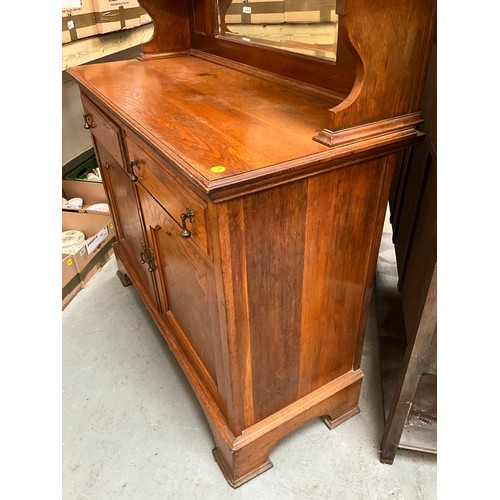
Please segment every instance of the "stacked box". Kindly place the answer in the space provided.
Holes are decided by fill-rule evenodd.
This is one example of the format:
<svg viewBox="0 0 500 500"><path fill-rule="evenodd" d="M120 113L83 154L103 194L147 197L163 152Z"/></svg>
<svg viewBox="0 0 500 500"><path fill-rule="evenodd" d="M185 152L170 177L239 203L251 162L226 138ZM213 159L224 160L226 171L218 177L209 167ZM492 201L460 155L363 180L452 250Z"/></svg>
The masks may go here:
<svg viewBox="0 0 500 500"><path fill-rule="evenodd" d="M225 18L227 24L282 24L285 20L284 16L285 8L285 1L254 0L250 1L246 0L233 0L227 11Z"/></svg>
<svg viewBox="0 0 500 500"><path fill-rule="evenodd" d="M63 310L71 300L77 294L80 289L85 288L92 279L109 260L113 254L112 244L116 241L116 232L113 221L109 215L102 213L87 213L62 211L62 231L73 230L82 231L86 237L85 242L77 252L69 254L62 252L63 272Z"/></svg>
<svg viewBox="0 0 500 500"><path fill-rule="evenodd" d="M81 209L62 209L62 231L73 230L82 231L86 238L85 242L69 254L62 251L62 309L66 307L82 288L85 288L92 279L113 255L112 245L116 240L116 231L110 212L94 211L90 210L89 206L109 202L102 182L92 182L81 180L62 180L62 196L68 199L77 197L82 198L84 203Z"/></svg>
<svg viewBox="0 0 500 500"><path fill-rule="evenodd" d="M79 275L72 255L68 255L62 254L62 307L63 311L65 308L77 294L82 287Z"/></svg>
<svg viewBox="0 0 500 500"><path fill-rule="evenodd" d="M327 23L336 21L337 17L336 12L336 0L331 1L321 0L287 0L285 3L284 19L286 23Z"/></svg>
<svg viewBox="0 0 500 500"><path fill-rule="evenodd" d="M151 18L147 13L139 4L137 0L93 0L94 11L96 20L97 32L101 34L137 27L152 21Z"/></svg>
<svg viewBox="0 0 500 500"><path fill-rule="evenodd" d="M151 17L147 13L139 4L137 0L79 0L81 5L75 8L63 8L62 13L62 42L63 44L90 36L104 34L125 29L137 27L152 22Z"/></svg>
<svg viewBox="0 0 500 500"><path fill-rule="evenodd" d="M62 42L63 44L98 34L96 22L94 14L94 6L92 0L80 0L80 7L72 8L63 8L62 13Z"/></svg>
<svg viewBox="0 0 500 500"><path fill-rule="evenodd" d="M268 0L233 0L227 11L225 18L227 24L270 24L293 23L328 23L336 20L336 0L281 0L276 1Z"/></svg>

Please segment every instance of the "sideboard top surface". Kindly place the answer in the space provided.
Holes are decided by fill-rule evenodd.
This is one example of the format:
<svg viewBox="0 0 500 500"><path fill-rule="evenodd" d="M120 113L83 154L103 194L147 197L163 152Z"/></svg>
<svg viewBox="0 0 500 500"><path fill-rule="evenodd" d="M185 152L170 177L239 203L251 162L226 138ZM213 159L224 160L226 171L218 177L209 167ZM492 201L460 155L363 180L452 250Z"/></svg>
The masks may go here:
<svg viewBox="0 0 500 500"><path fill-rule="evenodd" d="M169 58L146 60L131 60L81 66L71 69L71 74L90 92L102 101L114 113L147 139L158 149L182 166L187 166L196 179L205 180L204 184L239 174L248 174L255 170L328 150L312 138L327 126L329 109L339 103L334 97L304 90L276 79L261 78L257 75L240 71L192 56ZM225 167L223 172L213 172L212 167Z"/></svg>

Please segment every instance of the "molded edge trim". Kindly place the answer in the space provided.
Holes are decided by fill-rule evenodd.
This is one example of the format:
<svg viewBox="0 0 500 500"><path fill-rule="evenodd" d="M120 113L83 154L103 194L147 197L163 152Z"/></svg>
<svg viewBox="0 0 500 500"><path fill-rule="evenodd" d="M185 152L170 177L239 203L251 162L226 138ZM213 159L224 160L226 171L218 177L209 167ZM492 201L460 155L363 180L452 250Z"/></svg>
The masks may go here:
<svg viewBox="0 0 500 500"><path fill-rule="evenodd" d="M226 464L220 452L217 448L214 448L212 452L215 460L220 468L223 475L227 481L230 486L235 489L254 478L273 467L273 463L269 459L263 464L246 474L238 478L234 476L233 472Z"/></svg>
<svg viewBox="0 0 500 500"><path fill-rule="evenodd" d="M350 165L395 152L411 146L424 138L425 134L416 129L416 125L423 121L420 112L383 120L361 126L334 132L326 129L314 137L332 143L328 150L260 168L250 171L215 180L210 180L203 176L182 158L169 149L141 124L133 120L75 72L67 71L77 81L83 94L100 106L102 110L123 129L128 128L132 130L170 164L190 185L194 191L206 196L215 203L225 201L331 170Z"/></svg>
<svg viewBox="0 0 500 500"><path fill-rule="evenodd" d="M343 145L349 143L353 144L368 139L382 138L389 133L398 133L402 136L416 134L416 126L424 122L421 112L416 112L405 115L373 122L366 124L336 131L325 129L317 134L313 139L322 144L330 147Z"/></svg>
<svg viewBox="0 0 500 500"><path fill-rule="evenodd" d="M336 394L351 385L363 379L363 374L360 368L359 370L349 372L328 383L275 413L241 432L243 433L235 439L232 447L235 451L242 448L252 442L267 434L272 430L286 422L288 422L303 414L305 410L312 409L326 399ZM295 429L290 429L286 434L290 432ZM295 428L299 427L300 423Z"/></svg>
<svg viewBox="0 0 500 500"><path fill-rule="evenodd" d="M356 142L347 142L333 147L327 151L273 165L222 179L209 182L206 189L209 197L214 203L226 201L245 195L333 170L346 167L391 154L414 145L424 139L426 133L410 128L402 131L390 132L375 136L366 137Z"/></svg>

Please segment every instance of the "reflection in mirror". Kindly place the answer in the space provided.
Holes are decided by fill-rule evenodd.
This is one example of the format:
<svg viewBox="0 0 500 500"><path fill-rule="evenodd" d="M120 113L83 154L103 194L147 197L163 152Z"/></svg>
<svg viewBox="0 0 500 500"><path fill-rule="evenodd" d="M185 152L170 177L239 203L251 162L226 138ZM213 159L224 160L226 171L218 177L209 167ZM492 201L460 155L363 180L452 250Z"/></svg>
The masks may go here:
<svg viewBox="0 0 500 500"><path fill-rule="evenodd" d="M251 44L265 45L298 53L336 61L338 31L338 17L335 10L337 0L285 0L277 1L255 0L218 0L218 36Z"/></svg>

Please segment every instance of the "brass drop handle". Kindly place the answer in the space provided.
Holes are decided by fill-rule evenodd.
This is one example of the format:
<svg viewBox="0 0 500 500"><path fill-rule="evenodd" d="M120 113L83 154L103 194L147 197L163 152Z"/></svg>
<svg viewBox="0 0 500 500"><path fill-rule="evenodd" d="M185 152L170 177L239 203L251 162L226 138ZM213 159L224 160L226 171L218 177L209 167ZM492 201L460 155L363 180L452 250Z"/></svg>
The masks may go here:
<svg viewBox="0 0 500 500"><path fill-rule="evenodd" d="M153 252L150 248L149 250L149 254L150 254L148 261L148 270L151 274L152 273L157 269L156 264L156 263Z"/></svg>
<svg viewBox="0 0 500 500"><path fill-rule="evenodd" d="M128 171L130 180L134 182L138 181L138 178L134 171L134 166L137 166L135 167L140 168L140 161L138 160L132 160L134 161L130 161L129 164Z"/></svg>
<svg viewBox="0 0 500 500"><path fill-rule="evenodd" d="M186 212L180 215L182 226L181 234L180 232L181 237L186 238L186 239L190 237L192 233L191 232L186 226L186 219L188 219L192 224L194 220L194 214L190 208L186 206Z"/></svg>
<svg viewBox="0 0 500 500"><path fill-rule="evenodd" d="M145 264L146 262L146 258L147 256L145 242L143 241L141 241L142 250L140 253L140 264Z"/></svg>
<svg viewBox="0 0 500 500"><path fill-rule="evenodd" d="M90 129L92 126L92 115L88 114L85 114L83 115L84 119L84 129Z"/></svg>
<svg viewBox="0 0 500 500"><path fill-rule="evenodd" d="M144 241L142 239L141 242L142 250L140 253L140 264L145 264L147 261L148 265L148 269L147 270L152 273L156 270L156 264L153 251L149 248L149 258L148 255L148 250Z"/></svg>

